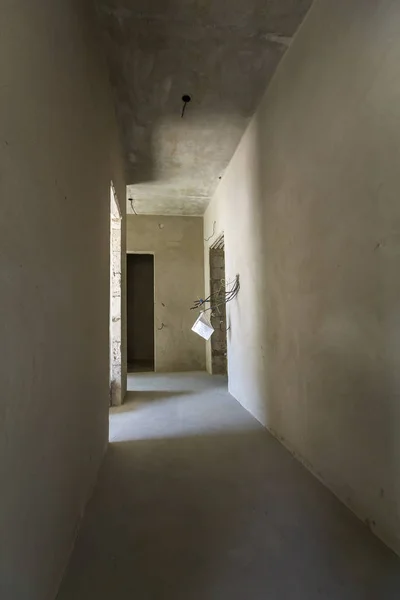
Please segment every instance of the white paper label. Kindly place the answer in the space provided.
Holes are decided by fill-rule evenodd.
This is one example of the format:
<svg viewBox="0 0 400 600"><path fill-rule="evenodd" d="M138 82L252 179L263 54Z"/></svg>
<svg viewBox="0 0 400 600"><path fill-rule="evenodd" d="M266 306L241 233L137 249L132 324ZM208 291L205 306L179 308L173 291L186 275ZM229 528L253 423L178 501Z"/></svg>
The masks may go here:
<svg viewBox="0 0 400 600"><path fill-rule="evenodd" d="M202 312L191 329L199 335L206 340L209 340L211 336L214 332L214 329L203 312Z"/></svg>

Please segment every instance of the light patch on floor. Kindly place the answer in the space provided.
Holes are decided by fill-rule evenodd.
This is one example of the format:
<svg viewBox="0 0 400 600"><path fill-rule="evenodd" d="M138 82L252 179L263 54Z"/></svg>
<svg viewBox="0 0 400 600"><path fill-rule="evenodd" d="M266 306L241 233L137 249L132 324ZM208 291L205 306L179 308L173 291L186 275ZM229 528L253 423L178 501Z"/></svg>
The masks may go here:
<svg viewBox="0 0 400 600"><path fill-rule="evenodd" d="M190 435L201 435L259 428L259 424L238 406L236 410L232 410L232 398L227 392L227 379L221 376L211 377L205 373L157 374L149 373L128 374L128 393L125 404L121 407L113 408L110 414L110 442L121 442L133 440L178 438Z"/></svg>
<svg viewBox="0 0 400 600"><path fill-rule="evenodd" d="M183 374L134 374L129 377L130 394L126 405L112 410L110 418L110 445L93 498L87 510L76 546L57 600L133 600L342 600L397 600L400 596L400 560L301 465L229 395L223 378L187 373Z"/></svg>

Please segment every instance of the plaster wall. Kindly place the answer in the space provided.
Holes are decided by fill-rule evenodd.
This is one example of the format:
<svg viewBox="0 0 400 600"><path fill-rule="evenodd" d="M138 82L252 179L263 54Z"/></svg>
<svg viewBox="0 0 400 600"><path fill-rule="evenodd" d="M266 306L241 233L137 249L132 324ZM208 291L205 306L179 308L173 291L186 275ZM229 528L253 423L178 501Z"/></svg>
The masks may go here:
<svg viewBox="0 0 400 600"><path fill-rule="evenodd" d="M127 215L127 252L154 253L155 293L155 371L180 371L201 370L205 368L204 340L190 330L198 314L190 310L194 300L204 293L203 234L203 219L198 217Z"/></svg>
<svg viewBox="0 0 400 600"><path fill-rule="evenodd" d="M125 186L112 100L90 3L71 0L34 2L21 0L1 3L0 14L0 200L2 217L0 221L0 383L0 598L18 600L53 600L71 549L79 521L107 445L109 393L109 288L110 180L114 182L119 198L125 198Z"/></svg>
<svg viewBox="0 0 400 600"><path fill-rule="evenodd" d="M228 306L228 366L230 392L266 426L389 545L400 553L400 275L400 86L398 72L400 57L400 4L389 0L316 1L284 58L205 214L205 234L225 232L227 278L240 274L241 288L238 298ZM214 237L205 245L206 283L208 287L208 247Z"/></svg>

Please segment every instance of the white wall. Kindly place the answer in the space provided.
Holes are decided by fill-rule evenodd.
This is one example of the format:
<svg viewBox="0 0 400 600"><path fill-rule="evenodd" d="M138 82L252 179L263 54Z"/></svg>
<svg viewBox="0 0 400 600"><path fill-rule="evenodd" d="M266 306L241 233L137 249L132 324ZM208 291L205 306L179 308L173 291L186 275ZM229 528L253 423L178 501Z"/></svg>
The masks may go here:
<svg viewBox="0 0 400 600"><path fill-rule="evenodd" d="M202 253L203 247L203 219L199 217L127 215L127 252L154 253L155 289L155 366L157 371L172 372L180 371L201 370L205 369L205 341L190 330L199 313L189 310L195 299L202 296L204 292L204 270Z"/></svg>
<svg viewBox="0 0 400 600"><path fill-rule="evenodd" d="M280 66L205 215L205 236L209 235L216 220L216 233L225 232L227 277L241 274L241 292L228 311L230 389L233 395L293 451L322 480L383 539L400 553L400 276L400 76L400 4L389 0L317 0Z"/></svg>
<svg viewBox="0 0 400 600"><path fill-rule="evenodd" d="M0 382L0 598L16 600L51 600L55 595L87 499L107 444L109 388L109 244L110 180L114 180L119 198L126 198L113 110L108 90L108 80L95 31L94 17L88 3L72 0L32 2L28 0L17 0L0 4L0 195L1 209L0 232Z"/></svg>

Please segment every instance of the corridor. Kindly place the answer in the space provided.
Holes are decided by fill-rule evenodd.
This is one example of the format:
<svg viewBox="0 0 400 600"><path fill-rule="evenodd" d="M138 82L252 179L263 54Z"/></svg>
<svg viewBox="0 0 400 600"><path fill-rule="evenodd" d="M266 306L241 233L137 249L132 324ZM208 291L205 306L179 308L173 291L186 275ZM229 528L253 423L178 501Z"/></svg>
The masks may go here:
<svg viewBox="0 0 400 600"><path fill-rule="evenodd" d="M71 561L57 600L295 600L394 600L400 598L400 563L398 558L372 535L367 528L309 473L247 412L226 392L226 379L202 374L149 374L130 375L128 398L124 406L113 409L110 419L110 446L92 499L88 507Z"/></svg>

